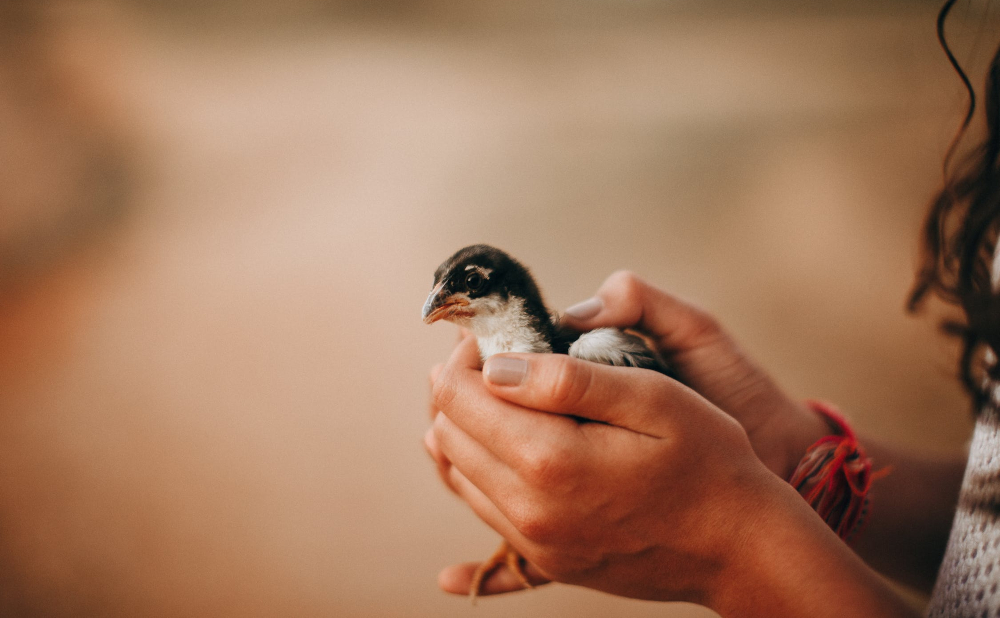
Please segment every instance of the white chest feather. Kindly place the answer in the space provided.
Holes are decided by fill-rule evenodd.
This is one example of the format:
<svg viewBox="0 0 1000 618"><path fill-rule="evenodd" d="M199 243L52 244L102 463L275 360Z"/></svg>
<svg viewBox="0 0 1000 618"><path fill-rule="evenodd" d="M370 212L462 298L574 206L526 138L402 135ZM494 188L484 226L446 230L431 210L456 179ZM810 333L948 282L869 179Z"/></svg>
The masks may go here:
<svg viewBox="0 0 1000 618"><path fill-rule="evenodd" d="M475 320L470 321L469 327L476 336L482 359L486 359L493 354L510 352L531 353L544 353L551 352L551 347L541 334L533 329L520 299L512 299L507 302L490 300L488 307L481 307Z"/></svg>

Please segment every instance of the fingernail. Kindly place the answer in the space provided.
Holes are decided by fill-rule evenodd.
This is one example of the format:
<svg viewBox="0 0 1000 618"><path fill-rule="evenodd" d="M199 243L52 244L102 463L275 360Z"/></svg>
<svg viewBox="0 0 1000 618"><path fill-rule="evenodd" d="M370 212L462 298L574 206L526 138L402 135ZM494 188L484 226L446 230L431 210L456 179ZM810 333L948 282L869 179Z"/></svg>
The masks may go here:
<svg viewBox="0 0 1000 618"><path fill-rule="evenodd" d="M528 363L525 359L505 357L492 357L485 362L484 370L484 374L487 380L496 385L505 386L515 386L521 384L528 370Z"/></svg>
<svg viewBox="0 0 1000 618"><path fill-rule="evenodd" d="M565 314L573 318L581 320L587 320L597 315L603 309L603 301L597 297L593 297L574 305L565 310Z"/></svg>

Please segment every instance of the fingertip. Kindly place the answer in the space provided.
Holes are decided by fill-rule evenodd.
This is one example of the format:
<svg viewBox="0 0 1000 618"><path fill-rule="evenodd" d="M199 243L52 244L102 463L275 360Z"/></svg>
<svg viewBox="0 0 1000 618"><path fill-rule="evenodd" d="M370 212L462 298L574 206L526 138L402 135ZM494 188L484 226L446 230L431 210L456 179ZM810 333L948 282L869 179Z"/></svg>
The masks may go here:
<svg viewBox="0 0 1000 618"><path fill-rule="evenodd" d="M472 581L472 574L476 567L473 563L471 571L468 564L454 565L444 568L438 575L437 582L440 589L445 592L458 595L467 595Z"/></svg>
<svg viewBox="0 0 1000 618"><path fill-rule="evenodd" d="M444 363L437 363L431 367L429 374L429 380L432 385L440 374L443 369L445 365Z"/></svg>
<svg viewBox="0 0 1000 618"><path fill-rule="evenodd" d="M435 435L434 429L432 426L424 435L423 441L425 448L434 460L440 463L442 459L442 454Z"/></svg>

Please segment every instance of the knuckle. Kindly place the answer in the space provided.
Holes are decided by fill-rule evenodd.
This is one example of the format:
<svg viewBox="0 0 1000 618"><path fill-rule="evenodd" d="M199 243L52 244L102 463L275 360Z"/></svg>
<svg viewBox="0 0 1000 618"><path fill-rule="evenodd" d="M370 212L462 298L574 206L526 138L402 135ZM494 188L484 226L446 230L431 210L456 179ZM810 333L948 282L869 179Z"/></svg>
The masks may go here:
<svg viewBox="0 0 1000 618"><path fill-rule="evenodd" d="M538 548L533 551L529 559L533 565L554 580L567 582L565 570L566 570L558 553L547 548Z"/></svg>
<svg viewBox="0 0 1000 618"><path fill-rule="evenodd" d="M549 541L556 531L557 527L553 519L542 508L529 506L523 508L515 514L511 515L510 519L512 523L525 538L534 543L539 544Z"/></svg>
<svg viewBox="0 0 1000 618"><path fill-rule="evenodd" d="M443 451L441 451L441 446L447 439L445 424L446 417L442 414L438 414L435 418L432 424L432 430L437 448L443 458Z"/></svg>
<svg viewBox="0 0 1000 618"><path fill-rule="evenodd" d="M588 570L586 566L581 565L578 560L568 555L566 551L550 545L537 547L531 554L530 560L537 568L553 580L568 583L581 583Z"/></svg>
<svg viewBox="0 0 1000 618"><path fill-rule="evenodd" d="M562 409L569 409L575 407L583 401L590 387L591 377L590 368L583 363L567 356L559 358L554 377L550 385L549 396L552 402Z"/></svg>
<svg viewBox="0 0 1000 618"><path fill-rule="evenodd" d="M522 496L515 499L511 500L505 513L506 518L517 530L523 534L525 529L530 528L536 517L532 504Z"/></svg>
<svg viewBox="0 0 1000 618"><path fill-rule="evenodd" d="M632 301L636 299L640 296L645 283L643 279L633 272L628 270L618 270L609 279L609 281L617 291L617 293L628 301Z"/></svg>
<svg viewBox="0 0 1000 618"><path fill-rule="evenodd" d="M609 277L602 289L601 294L609 304L618 307L618 311L623 312L622 319L627 321L638 320L642 313L642 308L647 295L649 286L644 280L632 271L620 270Z"/></svg>
<svg viewBox="0 0 1000 618"><path fill-rule="evenodd" d="M568 455L557 448L540 447L534 446L526 450L522 455L521 469L524 480L531 485L543 489L550 488L562 482L571 474Z"/></svg>
<svg viewBox="0 0 1000 618"><path fill-rule="evenodd" d="M457 394L457 390L455 386L453 377L450 371L446 370L442 370L432 385L432 400L434 407L438 410L447 410L454 400Z"/></svg>
<svg viewBox="0 0 1000 618"><path fill-rule="evenodd" d="M717 319L711 314L700 309L696 308L692 310L688 336L689 340L699 345L703 345L706 343L717 340L722 336L723 332L721 325Z"/></svg>

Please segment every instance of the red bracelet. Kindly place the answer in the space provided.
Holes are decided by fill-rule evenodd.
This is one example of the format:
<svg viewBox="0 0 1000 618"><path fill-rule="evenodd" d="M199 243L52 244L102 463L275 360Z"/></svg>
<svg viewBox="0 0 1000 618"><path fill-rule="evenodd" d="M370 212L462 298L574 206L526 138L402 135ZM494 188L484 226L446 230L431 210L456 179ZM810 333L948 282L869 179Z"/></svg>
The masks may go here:
<svg viewBox="0 0 1000 618"><path fill-rule="evenodd" d="M873 473L873 463L860 446L854 432L840 412L832 405L817 401L806 401L807 405L829 423L835 434L823 437L811 446L790 477L789 482L844 541L849 541L861 527L866 517L869 503L868 493L873 481L891 472L887 467Z"/></svg>

